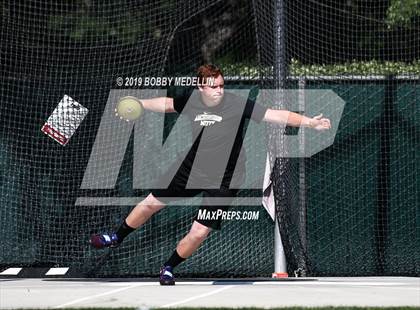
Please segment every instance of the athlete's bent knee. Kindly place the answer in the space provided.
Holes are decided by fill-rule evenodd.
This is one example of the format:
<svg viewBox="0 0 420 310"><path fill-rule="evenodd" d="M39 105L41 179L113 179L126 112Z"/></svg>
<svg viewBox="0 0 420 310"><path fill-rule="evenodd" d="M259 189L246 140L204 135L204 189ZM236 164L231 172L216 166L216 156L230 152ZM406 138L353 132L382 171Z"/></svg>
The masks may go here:
<svg viewBox="0 0 420 310"><path fill-rule="evenodd" d="M211 228L210 228L199 223L195 221L193 224L189 233L191 237L195 238L193 239L203 240L206 238L211 231Z"/></svg>
<svg viewBox="0 0 420 310"><path fill-rule="evenodd" d="M145 210L146 210L153 213L158 211L165 207L166 205L162 202L160 201L151 194L149 194L145 199L138 204L138 206Z"/></svg>

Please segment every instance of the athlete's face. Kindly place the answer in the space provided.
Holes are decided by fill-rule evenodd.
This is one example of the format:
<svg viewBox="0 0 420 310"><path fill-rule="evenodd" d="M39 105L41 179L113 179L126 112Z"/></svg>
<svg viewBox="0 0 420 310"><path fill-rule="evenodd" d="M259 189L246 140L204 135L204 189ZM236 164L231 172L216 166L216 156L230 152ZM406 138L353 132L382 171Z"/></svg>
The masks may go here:
<svg viewBox="0 0 420 310"><path fill-rule="evenodd" d="M219 104L223 98L224 92L224 80L223 78L220 74L219 76L215 78L212 84L203 86L204 87L198 87L201 92L202 98L204 103L208 106L215 106Z"/></svg>

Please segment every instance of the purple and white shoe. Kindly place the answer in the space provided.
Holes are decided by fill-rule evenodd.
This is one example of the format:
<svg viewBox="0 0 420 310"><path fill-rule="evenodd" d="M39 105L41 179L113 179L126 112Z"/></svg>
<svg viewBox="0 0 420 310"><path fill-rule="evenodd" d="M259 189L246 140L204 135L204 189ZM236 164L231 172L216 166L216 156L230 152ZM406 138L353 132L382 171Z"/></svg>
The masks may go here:
<svg viewBox="0 0 420 310"><path fill-rule="evenodd" d="M120 243L116 234L114 233L110 233L112 234L98 234L92 235L89 242L93 247L97 249L110 248L119 247Z"/></svg>
<svg viewBox="0 0 420 310"><path fill-rule="evenodd" d="M159 279L160 285L175 285L175 278L173 274L173 268L170 266L163 266L160 271L160 275Z"/></svg>

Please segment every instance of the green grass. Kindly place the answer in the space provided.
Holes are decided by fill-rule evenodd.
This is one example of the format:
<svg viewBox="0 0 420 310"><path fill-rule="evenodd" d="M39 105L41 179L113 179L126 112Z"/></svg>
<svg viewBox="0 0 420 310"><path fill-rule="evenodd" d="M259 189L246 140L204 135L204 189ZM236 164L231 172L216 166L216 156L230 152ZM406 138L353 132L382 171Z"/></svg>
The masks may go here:
<svg viewBox="0 0 420 310"><path fill-rule="evenodd" d="M406 306L398 307L357 307L343 306L341 307L286 307L266 308L246 307L238 308L216 307L206 308L190 307L186 307L180 308L176 307L177 310L197 310L201 309L212 310L265 310L409 310L420 309L420 307L410 307ZM138 308L63 308L63 310L116 310L152 310L165 309L163 308L145 308L142 307ZM39 309L25 309L26 310L41 310Z"/></svg>
<svg viewBox="0 0 420 310"><path fill-rule="evenodd" d="M279 310L335 310L389 310L408 310L419 309L419 307L344 307L346 306L340 307L299 307L295 307L260 308L251 307L243 308L204 308L207 310L233 310L231 309L240 310L268 310L266 309L274 310L278 309ZM197 310L203 308L189 308L175 308L178 310ZM159 308L154 308L157 309Z"/></svg>

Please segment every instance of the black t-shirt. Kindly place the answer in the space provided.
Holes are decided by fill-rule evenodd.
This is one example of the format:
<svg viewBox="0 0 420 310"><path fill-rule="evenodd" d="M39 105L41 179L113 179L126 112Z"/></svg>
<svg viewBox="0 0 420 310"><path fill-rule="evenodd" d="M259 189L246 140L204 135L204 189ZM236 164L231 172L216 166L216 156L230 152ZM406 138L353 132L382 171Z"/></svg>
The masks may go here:
<svg viewBox="0 0 420 310"><path fill-rule="evenodd" d="M241 150L246 128L246 119L251 119L257 122L261 122L267 109L252 100L240 97L231 93L226 89L223 99L217 106L209 107L204 104L201 98L201 94L198 90L194 90L192 94L188 92L181 96L174 97L174 109L188 118L192 127L192 134L194 142L183 162L183 168L192 171L190 176L205 178L219 182L221 174L225 179L229 183L236 166L238 171L244 171L245 167L245 154Z"/></svg>

